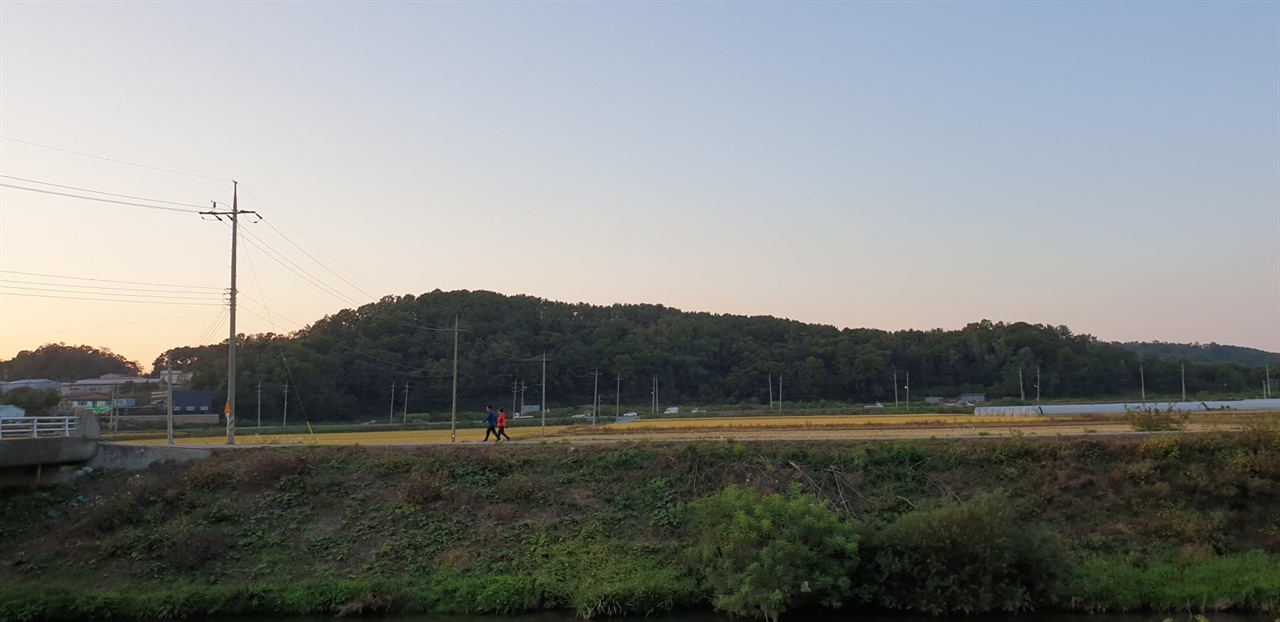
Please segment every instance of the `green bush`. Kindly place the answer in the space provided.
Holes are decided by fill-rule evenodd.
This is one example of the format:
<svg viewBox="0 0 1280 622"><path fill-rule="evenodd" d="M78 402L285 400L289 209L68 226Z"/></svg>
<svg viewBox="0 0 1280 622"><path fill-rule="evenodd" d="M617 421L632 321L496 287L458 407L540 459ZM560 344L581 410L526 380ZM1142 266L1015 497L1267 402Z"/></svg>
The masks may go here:
<svg viewBox="0 0 1280 622"><path fill-rule="evenodd" d="M738 615L750 615L775 621L786 610L799 606L817 604L837 608L851 592L850 577L858 562L858 538L854 524L843 521L829 505L813 496L801 494L793 488L789 493L764 495L755 490L732 486L720 492L693 502L688 507L688 522L695 543L690 553L716 608Z"/></svg>
<svg viewBox="0 0 1280 622"><path fill-rule="evenodd" d="M978 613L997 611L1015 612L1029 610L1054 600L1070 570L1065 549L1055 534L1018 523L1013 505L1001 495L986 495L973 501L906 513L864 543L863 597L886 608L914 610L935 615L951 612Z"/></svg>

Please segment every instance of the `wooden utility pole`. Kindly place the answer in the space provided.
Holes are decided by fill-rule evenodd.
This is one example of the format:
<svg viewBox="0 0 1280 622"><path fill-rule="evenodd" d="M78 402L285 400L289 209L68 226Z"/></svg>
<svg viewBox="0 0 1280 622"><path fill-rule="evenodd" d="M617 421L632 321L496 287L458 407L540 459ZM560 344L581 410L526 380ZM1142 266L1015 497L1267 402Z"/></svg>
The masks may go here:
<svg viewBox="0 0 1280 622"><path fill-rule="evenodd" d="M458 327L458 316L455 314L455 325L453 329L454 337L453 377L452 382L451 421L451 442L456 442L457 414L457 385L458 347L458 338L459 334Z"/></svg>
<svg viewBox="0 0 1280 622"><path fill-rule="evenodd" d="M213 210L199 213L203 215L209 215L220 221L222 216L230 217L232 232L230 284L228 358L228 389L225 413L227 418L226 425L226 444L235 445L236 379L236 352L237 268L238 216L242 214L256 214L256 211L238 210L238 182L233 180L233 199L232 208L229 212L216 210L216 202Z"/></svg>
<svg viewBox="0 0 1280 622"><path fill-rule="evenodd" d="M541 423L542 431L545 435L546 429L546 394L547 390L546 381L546 365L547 359L545 349L541 355L542 367L541 403Z"/></svg>
<svg viewBox="0 0 1280 622"><path fill-rule="evenodd" d="M403 414L402 423L407 425L407 403L410 384L407 380L404 387L403 408Z"/></svg>
<svg viewBox="0 0 1280 622"><path fill-rule="evenodd" d="M171 352L166 352L165 356L166 364L166 393L167 415L167 445L174 445L174 425L173 416L174 411L173 400L173 389L172 391L173 378L171 362Z"/></svg>
<svg viewBox="0 0 1280 622"><path fill-rule="evenodd" d="M600 373L598 368L593 372L594 380L593 396L592 419L592 426L596 426L596 419L598 418L599 402L599 391L598 384Z"/></svg>

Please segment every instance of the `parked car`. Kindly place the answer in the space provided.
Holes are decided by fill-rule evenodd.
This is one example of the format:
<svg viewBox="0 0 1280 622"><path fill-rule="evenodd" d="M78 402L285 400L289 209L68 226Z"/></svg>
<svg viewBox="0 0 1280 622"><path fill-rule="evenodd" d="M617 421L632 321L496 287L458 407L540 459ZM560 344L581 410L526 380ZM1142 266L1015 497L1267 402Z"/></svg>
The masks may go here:
<svg viewBox="0 0 1280 622"><path fill-rule="evenodd" d="M591 418L592 416L591 414L587 413L579 413L571 416L573 417L571 418Z"/></svg>
<svg viewBox="0 0 1280 622"><path fill-rule="evenodd" d="M639 416L637 412L631 411L633 412L627 412L620 416L624 417L637 417Z"/></svg>

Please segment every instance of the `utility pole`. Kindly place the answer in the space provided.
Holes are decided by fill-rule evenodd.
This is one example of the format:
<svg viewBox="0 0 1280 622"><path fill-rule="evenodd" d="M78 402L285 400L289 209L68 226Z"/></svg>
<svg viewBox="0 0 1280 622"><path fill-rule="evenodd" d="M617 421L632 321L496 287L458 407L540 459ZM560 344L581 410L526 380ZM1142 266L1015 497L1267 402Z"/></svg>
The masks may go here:
<svg viewBox="0 0 1280 622"><path fill-rule="evenodd" d="M261 379L258 384L257 393L257 427L261 429L261 398L262 384Z"/></svg>
<svg viewBox="0 0 1280 622"><path fill-rule="evenodd" d="M541 401L541 421L542 433L546 433L546 365L547 359L545 349L541 355L542 367Z"/></svg>
<svg viewBox="0 0 1280 622"><path fill-rule="evenodd" d="M226 406L227 426L226 444L235 445L236 379L236 351L237 267L238 215L243 214L256 214L256 211L238 210L238 182L233 180L233 200L231 212L217 211L215 202L213 210L199 213L203 215L210 215L221 222L221 216L228 216L231 222L232 230L229 318L228 363L228 393Z"/></svg>
<svg viewBox="0 0 1280 622"><path fill-rule="evenodd" d="M523 415L524 408L525 404L525 393L527 389L527 385L522 378L520 381L520 409L519 414Z"/></svg>
<svg viewBox="0 0 1280 622"><path fill-rule="evenodd" d="M593 374L594 378L593 399L592 422L593 428L596 424L596 421L598 417L599 397L598 384L600 373L597 367Z"/></svg>
<svg viewBox="0 0 1280 622"><path fill-rule="evenodd" d="M616 379L615 413L615 420L621 415L620 404L620 385L621 377L619 373Z"/></svg>
<svg viewBox="0 0 1280 622"><path fill-rule="evenodd" d="M1182 400L1184 403L1186 400L1186 394L1185 371L1185 363L1180 364L1181 378Z"/></svg>
<svg viewBox="0 0 1280 622"><path fill-rule="evenodd" d="M1026 398L1025 393L1023 381L1023 373L1021 367L1018 371L1019 377L1020 401L1025 402Z"/></svg>
<svg viewBox="0 0 1280 622"><path fill-rule="evenodd" d="M513 384L512 388L513 398L512 417L514 417L516 413L516 409L518 389L518 381L513 380Z"/></svg>
<svg viewBox="0 0 1280 622"><path fill-rule="evenodd" d="M171 352L166 352L165 356L166 364L166 393L167 415L167 444L174 445L174 438L173 415L174 410L173 405L173 396L172 385L173 379L171 361Z"/></svg>
<svg viewBox="0 0 1280 622"><path fill-rule="evenodd" d="M407 425L407 405L408 395L410 384L407 380L404 387L403 408L403 416L402 423Z"/></svg>
<svg viewBox="0 0 1280 622"><path fill-rule="evenodd" d="M1265 364L1266 384L1266 389L1265 396L1270 399L1271 396L1271 381L1269 371L1269 363Z"/></svg>
<svg viewBox="0 0 1280 622"><path fill-rule="evenodd" d="M1035 387L1036 389L1036 400L1038 407L1041 403L1041 370L1039 366L1037 366L1037 370L1036 383Z"/></svg>
<svg viewBox="0 0 1280 622"><path fill-rule="evenodd" d="M906 381L905 389L906 405L908 412L910 407L910 380L909 369L905 374L905 383Z"/></svg>
<svg viewBox="0 0 1280 622"><path fill-rule="evenodd" d="M658 412L658 377L656 373L652 378L651 403L651 412L656 415Z"/></svg>
<svg viewBox="0 0 1280 622"><path fill-rule="evenodd" d="M778 412L780 416L783 411L783 376L781 373L779 376L778 393Z"/></svg>
<svg viewBox="0 0 1280 622"><path fill-rule="evenodd" d="M458 338L459 334L458 327L458 316L455 314L454 341L453 376L452 387L451 424L451 442L456 442L457 414L457 374L458 352Z"/></svg>
<svg viewBox="0 0 1280 622"><path fill-rule="evenodd" d="M111 414L110 416L112 433L114 434L118 432L118 419L116 407L118 385L113 384L112 388L111 403Z"/></svg>
<svg viewBox="0 0 1280 622"><path fill-rule="evenodd" d="M396 394L396 383L394 380L391 387L390 397L389 414L389 418L388 423L393 425L394 409L394 405Z"/></svg>
<svg viewBox="0 0 1280 622"><path fill-rule="evenodd" d="M895 398L895 409L899 407L899 386L897 383L897 375L896 368L893 372L893 382Z"/></svg>
<svg viewBox="0 0 1280 622"><path fill-rule="evenodd" d="M283 405L283 412L281 428L282 428L282 433L287 427L287 415L289 391L289 384L287 380L284 384L283 396L284 400Z"/></svg>
<svg viewBox="0 0 1280 622"><path fill-rule="evenodd" d="M1141 398L1144 403L1146 401L1145 386L1145 369L1144 364L1140 364L1140 380Z"/></svg>
<svg viewBox="0 0 1280 622"><path fill-rule="evenodd" d="M769 411L772 412L774 408L773 391L772 376L771 372L768 376L768 382L767 380L769 395Z"/></svg>

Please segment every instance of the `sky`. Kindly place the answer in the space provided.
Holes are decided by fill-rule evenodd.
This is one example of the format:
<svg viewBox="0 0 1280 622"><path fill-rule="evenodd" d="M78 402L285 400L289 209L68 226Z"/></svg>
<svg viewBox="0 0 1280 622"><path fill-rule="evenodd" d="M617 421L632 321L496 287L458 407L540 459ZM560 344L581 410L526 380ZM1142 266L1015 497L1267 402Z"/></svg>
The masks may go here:
<svg viewBox="0 0 1280 622"><path fill-rule="evenodd" d="M946 2L4 3L0 8L0 310L0 359L53 341L109 348L147 366L168 347L225 340L231 228L194 212L231 207L233 178L240 184L239 206L262 217L243 216L239 258L240 332L289 332L335 311L386 296L468 288L594 304L655 303L692 311L775 316L842 327L953 329L984 319L1065 325L1103 340L1223 343L1280 351L1280 2ZM162 210L56 195L49 192L174 208Z"/></svg>

